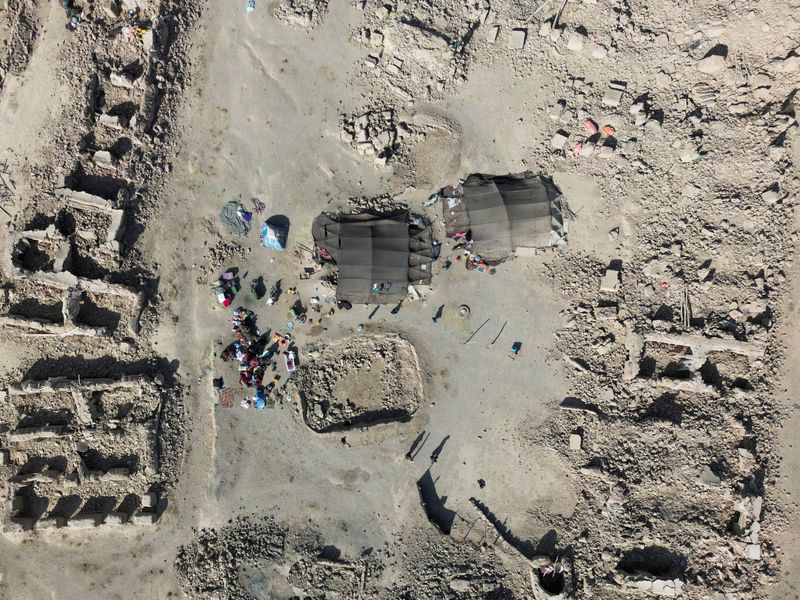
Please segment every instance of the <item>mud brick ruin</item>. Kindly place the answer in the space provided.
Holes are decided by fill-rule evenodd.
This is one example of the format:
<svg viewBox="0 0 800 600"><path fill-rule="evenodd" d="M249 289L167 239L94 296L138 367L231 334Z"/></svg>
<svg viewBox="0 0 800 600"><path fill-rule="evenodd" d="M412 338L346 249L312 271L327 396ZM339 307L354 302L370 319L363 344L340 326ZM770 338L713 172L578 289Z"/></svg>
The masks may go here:
<svg viewBox="0 0 800 600"><path fill-rule="evenodd" d="M45 229L20 231L13 234L9 271L15 279L15 286L6 290L4 299L0 299L0 324L16 328L27 336L85 336L105 338L139 334L139 320L144 304L143 294L123 285L109 283L100 277L117 268L123 211L112 207L111 202L93 195L64 188L56 190L55 195L61 202L60 221L69 222L72 233L66 236L52 224Z"/></svg>
<svg viewBox="0 0 800 600"><path fill-rule="evenodd" d="M4 425L0 440L0 473L5 486L4 531L12 533L60 528L81 529L104 525L155 524L166 505L153 481L158 469L156 441L160 406L158 386L147 376L137 376L110 380L72 380L56 378L45 381L25 381L0 392L0 420Z"/></svg>

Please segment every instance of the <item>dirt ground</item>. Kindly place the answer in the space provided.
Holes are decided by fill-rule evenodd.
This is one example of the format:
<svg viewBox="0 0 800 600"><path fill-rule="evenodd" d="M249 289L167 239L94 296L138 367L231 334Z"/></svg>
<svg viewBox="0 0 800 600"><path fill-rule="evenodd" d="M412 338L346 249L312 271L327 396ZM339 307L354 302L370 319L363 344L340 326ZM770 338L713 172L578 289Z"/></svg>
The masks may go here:
<svg viewBox="0 0 800 600"><path fill-rule="evenodd" d="M130 598L599 598L674 597L721 600L800 597L798 519L798 327L796 94L800 69L800 3L769 0L643 2L639 0L356 2L296 1L213 3L166 0L86 3L74 32L60 3L9 0L0 6L0 298L3 358L0 362L0 462L3 532L0 536L0 597L9 599ZM431 222L442 251L424 299L339 309L325 271L313 271L311 223L319 213L380 205L404 206ZM527 170L552 177L569 207L568 244L507 260L484 274L463 268L430 195L472 173L504 174ZM287 388L281 400L260 410L248 405L235 362L222 360L237 305L253 311L260 333L292 333L299 378L293 382L281 356L268 376ZM227 200L265 204L246 237L228 231L217 216ZM291 223L286 252L267 250L258 243L259 222L276 214ZM236 269L243 288L230 308L222 308L210 287L225 269ZM274 306L250 294L250 281L258 277L285 290ZM291 322L289 308L300 299L315 323ZM50 378L62 396L31 393ZM213 391L219 377L233 400ZM564 570L545 582L542 567ZM125 34L134 19L143 32Z"/></svg>

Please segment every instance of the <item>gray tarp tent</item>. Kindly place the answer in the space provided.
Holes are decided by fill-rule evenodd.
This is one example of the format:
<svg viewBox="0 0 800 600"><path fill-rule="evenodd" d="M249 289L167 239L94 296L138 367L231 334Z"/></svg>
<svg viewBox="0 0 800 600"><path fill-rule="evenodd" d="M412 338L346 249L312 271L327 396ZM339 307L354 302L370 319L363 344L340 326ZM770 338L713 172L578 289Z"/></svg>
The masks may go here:
<svg viewBox="0 0 800 600"><path fill-rule="evenodd" d="M380 303L397 302L407 297L409 284L430 284L433 257L433 239L430 227L419 226L409 223L409 211L398 211L389 215L358 214L350 215L331 215L323 213L316 218L312 226L312 233L320 260L335 262L338 268L337 298L356 303Z"/></svg>
<svg viewBox="0 0 800 600"><path fill-rule="evenodd" d="M519 174L496 176L477 174L470 175L463 183L463 194L443 197L443 212L447 234L451 237L469 231L473 244L472 251L488 262L499 262L511 255L518 248L543 248L566 242L566 229L560 209L560 193L550 179L528 172Z"/></svg>

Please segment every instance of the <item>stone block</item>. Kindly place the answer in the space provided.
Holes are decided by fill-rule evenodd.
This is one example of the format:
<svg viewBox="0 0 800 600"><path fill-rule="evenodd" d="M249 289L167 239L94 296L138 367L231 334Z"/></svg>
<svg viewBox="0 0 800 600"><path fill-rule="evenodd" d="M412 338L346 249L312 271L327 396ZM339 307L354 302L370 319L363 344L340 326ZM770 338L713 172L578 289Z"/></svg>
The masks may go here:
<svg viewBox="0 0 800 600"><path fill-rule="evenodd" d="M626 84L614 82L611 82L608 87L602 99L603 104L612 107L616 107L620 104L626 88Z"/></svg>
<svg viewBox="0 0 800 600"><path fill-rule="evenodd" d="M114 116L106 114L103 114L98 117L98 123L104 126L115 129L122 129L121 121L119 116Z"/></svg>
<svg viewBox="0 0 800 600"><path fill-rule="evenodd" d="M602 60L608 55L608 49L603 45L597 44L592 47L591 52L591 57Z"/></svg>
<svg viewBox="0 0 800 600"><path fill-rule="evenodd" d="M158 521L159 515L154 512L139 512L134 514L131 520L132 523L138 525L153 525Z"/></svg>
<svg viewBox="0 0 800 600"><path fill-rule="evenodd" d="M745 557L750 560L761 560L761 551L760 544L748 544L745 548L743 553Z"/></svg>
<svg viewBox="0 0 800 600"><path fill-rule="evenodd" d="M36 522L35 526L36 530L50 530L59 528L63 527L65 523L65 519L61 517L50 517L48 518L43 518Z"/></svg>
<svg viewBox="0 0 800 600"><path fill-rule="evenodd" d="M128 523L130 519L130 514L123 512L111 512L106 516L105 523L107 525L122 525Z"/></svg>
<svg viewBox="0 0 800 600"><path fill-rule="evenodd" d="M762 193L761 198L768 204L775 204L780 198L778 191L774 190L773 188Z"/></svg>
<svg viewBox="0 0 800 600"><path fill-rule="evenodd" d="M607 292L615 292L618 290L621 280L619 271L612 269L607 269L601 280L600 287L600 291Z"/></svg>
<svg viewBox="0 0 800 600"><path fill-rule="evenodd" d="M564 100L560 100L553 105L550 109L548 113L549 118L554 121L559 121L561 120L566 108L566 104Z"/></svg>
<svg viewBox="0 0 800 600"><path fill-rule="evenodd" d="M518 28L512 30L509 37L508 44L508 48L515 49L522 49L525 44L527 36L527 29L523 28Z"/></svg>
<svg viewBox="0 0 800 600"><path fill-rule="evenodd" d="M116 161L109 151L102 150L94 152L92 157L92 161L98 166L104 168L114 168L116 165Z"/></svg>
<svg viewBox="0 0 800 600"><path fill-rule="evenodd" d="M550 20L544 21L540 24L539 33L538 31L540 37L548 37L550 34L552 25Z"/></svg>
<svg viewBox="0 0 800 600"><path fill-rule="evenodd" d="M118 467L116 468L112 468L107 471L104 478L111 480L123 480L129 478L131 473L130 469L122 467Z"/></svg>
<svg viewBox="0 0 800 600"><path fill-rule="evenodd" d="M114 72L111 72L109 79L112 86L128 89L133 89L133 80L129 77L127 75Z"/></svg>
<svg viewBox="0 0 800 600"><path fill-rule="evenodd" d="M155 508L158 502L158 494L155 492L147 492L141 496L141 504L142 508Z"/></svg>
<svg viewBox="0 0 800 600"><path fill-rule="evenodd" d="M567 42L567 49L574 52L578 52L582 50L584 45L585 37L584 35L577 31L572 32Z"/></svg>
<svg viewBox="0 0 800 600"><path fill-rule="evenodd" d="M800 56L795 55L791 55L784 59L782 67L782 72L787 73L792 73L797 72L800 68Z"/></svg>
<svg viewBox="0 0 800 600"><path fill-rule="evenodd" d="M103 522L103 515L99 513L82 513L68 520L65 527L72 529L86 529L95 527Z"/></svg>
<svg viewBox="0 0 800 600"><path fill-rule="evenodd" d="M33 427L27 428L20 428L8 433L8 442L21 443L43 439L50 439L63 436L64 427L60 426L47 426L37 428Z"/></svg>
<svg viewBox="0 0 800 600"><path fill-rule="evenodd" d="M566 144L568 140L568 134L562 130L558 130L551 140L551 147L554 149L559 150L563 149Z"/></svg>
<svg viewBox="0 0 800 600"><path fill-rule="evenodd" d="M697 67L698 71L705 74L714 74L720 71L726 67L725 57L718 54L713 54L705 57L698 62Z"/></svg>

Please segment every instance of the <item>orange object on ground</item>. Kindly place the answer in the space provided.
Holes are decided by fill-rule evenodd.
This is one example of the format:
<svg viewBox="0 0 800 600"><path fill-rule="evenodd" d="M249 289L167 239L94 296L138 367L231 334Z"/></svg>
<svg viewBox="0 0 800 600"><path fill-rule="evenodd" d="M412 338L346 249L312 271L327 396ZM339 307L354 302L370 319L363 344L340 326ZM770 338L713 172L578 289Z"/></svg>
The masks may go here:
<svg viewBox="0 0 800 600"><path fill-rule="evenodd" d="M221 407L228 408L232 408L234 400L234 395L235 391L231 388L227 388L219 391L219 403Z"/></svg>
<svg viewBox="0 0 800 600"><path fill-rule="evenodd" d="M603 126L602 131L603 135L607 136L611 136L615 134L616 133L616 129L612 126L608 124Z"/></svg>

